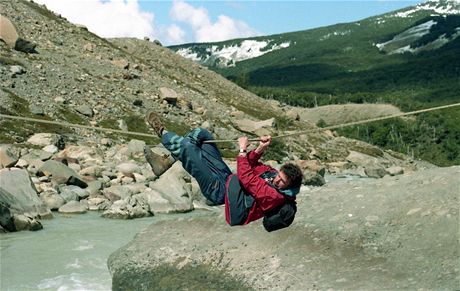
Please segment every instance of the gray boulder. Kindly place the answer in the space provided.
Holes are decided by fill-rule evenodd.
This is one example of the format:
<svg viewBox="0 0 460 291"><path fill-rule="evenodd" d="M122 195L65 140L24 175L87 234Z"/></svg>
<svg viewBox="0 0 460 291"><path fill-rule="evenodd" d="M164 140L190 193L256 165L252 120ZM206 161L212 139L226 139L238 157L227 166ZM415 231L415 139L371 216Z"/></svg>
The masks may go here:
<svg viewBox="0 0 460 291"><path fill-rule="evenodd" d="M1 206L0 217L0 221L5 229L12 231L26 229L35 228L35 223L33 219L37 218L51 218L52 214L45 204L40 199L34 185L31 180L27 171L22 169L13 169L4 169L0 170L0 202ZM14 220L15 215L25 215L34 218L28 220L30 223L29 227L16 227Z"/></svg>
<svg viewBox="0 0 460 291"><path fill-rule="evenodd" d="M106 188L102 191L105 197L109 199L110 201L114 202L121 199L124 199L133 195L135 193L129 187L121 185L117 185Z"/></svg>
<svg viewBox="0 0 460 291"><path fill-rule="evenodd" d="M37 115L41 115L41 116L45 115L44 107L33 104L30 104L29 107L29 111L33 114Z"/></svg>
<svg viewBox="0 0 460 291"><path fill-rule="evenodd" d="M57 134L47 133L36 133L27 140L28 143L35 145L44 147L50 145L55 145L59 148L62 149L64 144L62 136L61 136Z"/></svg>
<svg viewBox="0 0 460 291"><path fill-rule="evenodd" d="M56 155L57 158L78 161L79 163L83 163L87 161L92 161L99 160L99 154L96 149L88 146L82 146L70 145Z"/></svg>
<svg viewBox="0 0 460 291"><path fill-rule="evenodd" d="M117 60L112 60L111 63L115 66L122 69L129 69L130 64L129 63L126 59L115 59Z"/></svg>
<svg viewBox="0 0 460 291"><path fill-rule="evenodd" d="M69 201L58 209L58 210L60 213L71 214L83 214L87 212L87 208L81 203L77 201Z"/></svg>
<svg viewBox="0 0 460 291"><path fill-rule="evenodd" d="M57 210L66 203L66 200L55 190L47 189L49 190L44 191L40 194L40 198L50 210Z"/></svg>
<svg viewBox="0 0 460 291"><path fill-rule="evenodd" d="M35 49L37 45L36 44L22 38L18 38L16 41L14 48L15 50L20 51L26 53L37 53L36 49Z"/></svg>
<svg viewBox="0 0 460 291"><path fill-rule="evenodd" d="M173 89L165 87L161 87L160 90L160 98L165 101L169 104L176 105L179 95Z"/></svg>
<svg viewBox="0 0 460 291"><path fill-rule="evenodd" d="M137 194L130 197L120 200L115 201L110 208L101 215L106 218L123 219L131 219L152 216L149 205L146 200L144 196L140 194Z"/></svg>
<svg viewBox="0 0 460 291"><path fill-rule="evenodd" d="M60 196L67 202L74 201L78 201L82 199L86 198L89 196L89 192L77 186L73 185L68 185L60 188Z"/></svg>
<svg viewBox="0 0 460 291"><path fill-rule="evenodd" d="M190 176L183 168L181 162L175 162L173 166L160 176L160 178L150 184L150 188L155 191L150 192L146 191L145 194L153 197L147 198L150 202L158 200L158 192L162 198L168 200L171 208L167 212L185 212L193 210L193 203L192 198L193 196ZM151 208L156 209L153 205Z"/></svg>
<svg viewBox="0 0 460 291"><path fill-rule="evenodd" d="M108 199L101 197L95 197L91 198L88 198L88 209L92 211L96 211L105 210L109 209L112 204Z"/></svg>
<svg viewBox="0 0 460 291"><path fill-rule="evenodd" d="M391 167L390 167L386 169L385 168L386 173L392 176L400 175L404 173L404 169L402 167L398 166L393 166Z"/></svg>
<svg viewBox="0 0 460 291"><path fill-rule="evenodd" d="M58 152L60 150L56 147L58 146L53 145L49 145L44 147L43 148L42 150L46 152L48 152L52 154L54 154Z"/></svg>
<svg viewBox="0 0 460 291"><path fill-rule="evenodd" d="M387 172L383 167L375 166L370 166L365 168L364 167L364 171L367 176L373 178L380 178L384 177L387 173Z"/></svg>
<svg viewBox="0 0 460 291"><path fill-rule="evenodd" d="M29 215L19 214L13 216L13 220L14 226L16 231L25 230L35 231L43 229L43 227L40 221L39 221L34 217Z"/></svg>
<svg viewBox="0 0 460 291"><path fill-rule="evenodd" d="M175 212L175 208L176 209L172 203L161 195L159 192L151 189L142 194L146 197L146 200L149 205L151 212L155 214L162 213L170 213Z"/></svg>
<svg viewBox="0 0 460 291"><path fill-rule="evenodd" d="M102 188L102 182L98 180L95 180L88 183L88 187L84 189L89 193L89 196L93 196L93 197L100 193L100 192Z"/></svg>
<svg viewBox="0 0 460 291"><path fill-rule="evenodd" d="M129 177L133 177L133 174L136 173L141 173L141 171L139 167L136 163L132 162L125 162L127 163L123 163L116 166L117 171L121 172L124 175Z"/></svg>
<svg viewBox="0 0 460 291"><path fill-rule="evenodd" d="M28 154L22 156L20 157L29 163L29 164L33 163L34 160L44 161L49 160L52 156L53 154L49 152L43 150L37 149L31 149Z"/></svg>
<svg viewBox="0 0 460 291"><path fill-rule="evenodd" d="M143 149L146 143L145 142L140 140L133 139L127 144L129 153L136 155L143 155Z"/></svg>
<svg viewBox="0 0 460 291"><path fill-rule="evenodd" d="M40 172L47 176L51 176L54 181L59 184L63 184L74 185L85 188L87 184L80 175L70 168L62 163L52 160L48 160L39 168L39 172Z"/></svg>
<svg viewBox="0 0 460 291"><path fill-rule="evenodd" d="M386 173L385 169L387 162L381 159L362 153L354 151L349 151L349 155L347 156L346 160L350 162L357 167L363 167L365 175L374 178L379 178L384 177Z"/></svg>
<svg viewBox="0 0 460 291"><path fill-rule="evenodd" d="M324 177L317 172L307 169L303 171L303 180L302 184L304 185L317 186L323 186L326 182Z"/></svg>
<svg viewBox="0 0 460 291"><path fill-rule="evenodd" d="M0 169L14 166L18 161L19 157L18 151L13 147L10 145L3 145L1 146L0 147Z"/></svg>
<svg viewBox="0 0 460 291"><path fill-rule="evenodd" d="M14 223L14 227L15 227L17 231L22 230L29 230L34 231L38 230L43 229L43 226L39 220L38 220L34 217L29 215L19 214L18 215L14 215L13 219Z"/></svg>
<svg viewBox="0 0 460 291"><path fill-rule="evenodd" d="M103 169L102 167L97 165L92 165L94 166L88 166L80 170L79 169L79 174L83 176L101 177L102 175Z"/></svg>
<svg viewBox="0 0 460 291"><path fill-rule="evenodd" d="M24 67L18 65L14 65L10 67L10 72L12 77L16 77L17 75L21 75L26 73L26 71Z"/></svg>
<svg viewBox="0 0 460 291"><path fill-rule="evenodd" d="M93 109L90 105L86 104L82 104L84 105L77 106L75 109L75 110L83 115L90 117L93 117L94 113Z"/></svg>
<svg viewBox="0 0 460 291"><path fill-rule="evenodd" d="M258 136L263 135L270 134L271 132L274 128L275 124L275 118L271 118L266 120L260 121L255 121L247 119L239 119L234 121L235 125L243 131L248 132L254 133L260 135Z"/></svg>
<svg viewBox="0 0 460 291"><path fill-rule="evenodd" d="M14 48L15 45L18 38L18 34L14 26L10 20L6 17L2 15L0 15L0 28L1 26L0 33L0 40L2 40L6 43L9 48Z"/></svg>
<svg viewBox="0 0 460 291"><path fill-rule="evenodd" d="M4 202L5 197L0 197L0 225L2 232L12 231L16 231L16 228L14 222L13 215L10 210L10 204L6 202ZM6 192L1 189L0 190L0 195L9 195L13 196L10 194L6 194Z"/></svg>

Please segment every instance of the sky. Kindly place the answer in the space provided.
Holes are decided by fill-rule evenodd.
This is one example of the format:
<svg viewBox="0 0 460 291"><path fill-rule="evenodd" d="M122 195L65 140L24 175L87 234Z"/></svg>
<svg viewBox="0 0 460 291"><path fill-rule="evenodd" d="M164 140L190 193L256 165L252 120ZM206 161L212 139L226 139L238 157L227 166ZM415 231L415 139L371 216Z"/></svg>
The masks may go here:
<svg viewBox="0 0 460 291"><path fill-rule="evenodd" d="M406 0L402 1L390 0L327 0L305 1L257 0L250 1L238 0L193 1L179 0L35 0L35 2L46 5L49 9L59 14L76 24L84 25L92 32L102 37L134 37L142 39L147 36L152 40L157 39L165 46L195 42L214 42L237 38L276 34L315 28L340 23L351 22L425 2L421 0Z"/></svg>

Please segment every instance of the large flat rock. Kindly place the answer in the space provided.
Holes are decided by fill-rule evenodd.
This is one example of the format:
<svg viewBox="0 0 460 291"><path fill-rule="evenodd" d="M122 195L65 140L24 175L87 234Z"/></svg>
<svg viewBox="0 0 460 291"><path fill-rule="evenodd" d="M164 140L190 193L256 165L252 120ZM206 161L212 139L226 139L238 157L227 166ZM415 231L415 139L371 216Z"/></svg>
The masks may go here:
<svg viewBox="0 0 460 291"><path fill-rule="evenodd" d="M113 278L113 290L149 290L157 288L228 289L267 289L272 290L343 289L347 290L410 289L458 289L460 264L458 260L459 244L458 240L459 218L458 202L460 185L460 167L430 169L405 175L380 179L335 179L321 188L303 188L298 200L299 210L296 219L290 228L271 233L266 233L259 221L240 227L230 227L225 224L223 210L197 217L157 223L138 234L134 240L111 255L107 263Z"/></svg>

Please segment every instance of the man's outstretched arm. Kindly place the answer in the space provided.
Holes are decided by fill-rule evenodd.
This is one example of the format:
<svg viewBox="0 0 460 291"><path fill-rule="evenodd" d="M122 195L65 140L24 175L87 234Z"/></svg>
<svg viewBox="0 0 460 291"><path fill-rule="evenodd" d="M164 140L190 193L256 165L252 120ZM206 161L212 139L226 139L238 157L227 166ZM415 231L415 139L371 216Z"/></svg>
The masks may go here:
<svg viewBox="0 0 460 291"><path fill-rule="evenodd" d="M269 210L280 203L284 198L283 196L265 182L265 180L261 178L255 173L253 168L245 151L249 143L247 137L242 137L238 139L240 147L240 153L237 158L237 172L238 178L245 189L248 190L255 199L263 211ZM268 139L264 139L259 145L258 149L264 151L271 141ZM258 170L262 170L264 171L272 169L264 164L258 163L262 166ZM251 151L256 156L261 156L255 151Z"/></svg>

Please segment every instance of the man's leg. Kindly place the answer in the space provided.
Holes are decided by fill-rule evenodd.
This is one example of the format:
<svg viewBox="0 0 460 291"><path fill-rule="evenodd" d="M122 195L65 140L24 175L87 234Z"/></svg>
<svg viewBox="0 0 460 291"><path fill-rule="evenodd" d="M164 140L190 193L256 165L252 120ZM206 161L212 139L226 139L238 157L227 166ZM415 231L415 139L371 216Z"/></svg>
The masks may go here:
<svg viewBox="0 0 460 291"><path fill-rule="evenodd" d="M222 159L220 153L214 144L202 144L204 140L212 139L212 135L207 130L201 129L195 129L184 137L179 136L171 132L165 132L162 137L162 143L172 154L182 162L184 169L196 179L204 196L209 200L216 204L220 204L224 203L225 184L228 176L231 174L231 171Z"/></svg>

